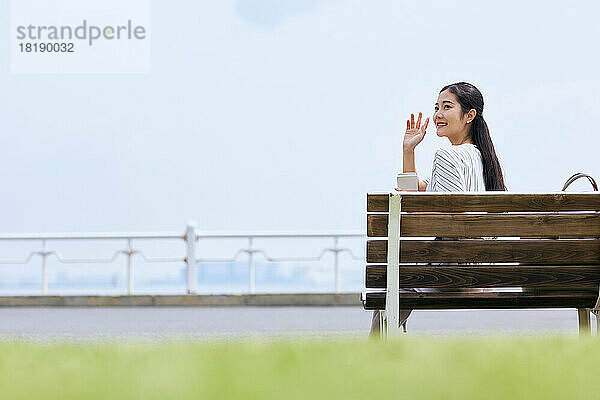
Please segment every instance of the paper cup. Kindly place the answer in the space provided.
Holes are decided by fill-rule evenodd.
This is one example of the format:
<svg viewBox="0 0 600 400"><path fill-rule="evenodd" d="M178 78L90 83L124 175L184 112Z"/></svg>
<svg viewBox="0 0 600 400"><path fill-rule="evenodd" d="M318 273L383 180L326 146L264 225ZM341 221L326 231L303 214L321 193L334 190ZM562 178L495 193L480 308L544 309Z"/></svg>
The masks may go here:
<svg viewBox="0 0 600 400"><path fill-rule="evenodd" d="M418 181L417 174L413 172L407 173L398 173L397 178L397 188L399 189L413 191L418 191Z"/></svg>

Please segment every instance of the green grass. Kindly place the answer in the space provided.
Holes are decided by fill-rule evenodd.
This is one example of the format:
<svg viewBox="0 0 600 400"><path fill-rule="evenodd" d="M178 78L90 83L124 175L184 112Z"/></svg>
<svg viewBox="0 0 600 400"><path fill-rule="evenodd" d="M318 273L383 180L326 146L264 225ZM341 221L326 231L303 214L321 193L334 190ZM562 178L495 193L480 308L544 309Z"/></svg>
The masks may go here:
<svg viewBox="0 0 600 400"><path fill-rule="evenodd" d="M0 399L178 399L182 398L215 399L368 399L383 398L504 399L599 398L598 390L595 386L600 372L600 340L595 338L550 337L532 338L453 338L445 339L404 337L397 341L384 343L364 340L316 341L265 341L135 344L86 343L80 344L38 344L18 342L0 342Z"/></svg>

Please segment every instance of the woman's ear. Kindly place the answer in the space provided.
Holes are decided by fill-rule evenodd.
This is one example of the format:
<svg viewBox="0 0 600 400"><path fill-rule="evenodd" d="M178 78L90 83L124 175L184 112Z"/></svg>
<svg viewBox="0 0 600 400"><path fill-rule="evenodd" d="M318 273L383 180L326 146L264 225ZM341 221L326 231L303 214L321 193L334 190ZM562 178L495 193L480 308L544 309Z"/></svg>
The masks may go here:
<svg viewBox="0 0 600 400"><path fill-rule="evenodd" d="M466 121L467 123L471 123L475 118L477 113L475 109L470 109L466 116Z"/></svg>

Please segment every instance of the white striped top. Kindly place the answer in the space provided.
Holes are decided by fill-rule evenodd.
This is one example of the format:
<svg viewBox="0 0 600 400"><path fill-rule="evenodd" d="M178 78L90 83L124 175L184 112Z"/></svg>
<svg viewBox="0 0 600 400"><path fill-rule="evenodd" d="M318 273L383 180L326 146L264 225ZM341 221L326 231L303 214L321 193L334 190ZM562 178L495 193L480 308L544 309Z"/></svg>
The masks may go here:
<svg viewBox="0 0 600 400"><path fill-rule="evenodd" d="M424 179L427 184L426 192L478 192L485 191L485 183L483 175L483 166L481 154L479 150L474 144L464 143L464 144L441 148L436 151L434 158L431 179Z"/></svg>
<svg viewBox="0 0 600 400"><path fill-rule="evenodd" d="M468 143L441 148L436 151L433 164L431 179L426 181L427 185L426 191L431 192L486 192L483 174L483 166L481 153L475 145ZM440 291L440 289L420 289L416 291L424 292L431 291ZM490 289L471 289L477 292L494 291ZM442 240L454 240L453 238L435 238ZM482 239L497 239L497 237L482 237ZM487 264L485 263L467 263L470 265ZM444 263L429 263L432 265L440 265Z"/></svg>

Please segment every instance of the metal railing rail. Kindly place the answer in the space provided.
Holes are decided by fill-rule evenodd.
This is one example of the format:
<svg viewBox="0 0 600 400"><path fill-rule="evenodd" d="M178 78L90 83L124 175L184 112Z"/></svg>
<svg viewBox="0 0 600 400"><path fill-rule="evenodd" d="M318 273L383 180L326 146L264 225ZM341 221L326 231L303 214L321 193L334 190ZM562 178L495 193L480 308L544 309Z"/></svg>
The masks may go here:
<svg viewBox="0 0 600 400"><path fill-rule="evenodd" d="M5 264L23 265L29 263L34 256L41 256L42 278L42 295L48 295L48 281L47 260L49 256L54 256L58 262L63 264L78 263L114 263L120 255L125 255L127 259L127 294L132 295L134 291L133 284L133 255L139 255L146 263L182 262L186 264L186 293L191 294L197 294L197 264L203 262L235 262L243 254L247 254L248 276L248 293L255 293L255 255L261 255L267 262L314 262L322 260L327 253L334 253L334 287L335 293L339 293L340 288L339 271L339 253L345 253L355 260L364 260L364 255L355 255L349 247L339 247L339 238L365 238L365 234L358 231L334 232L268 232L254 233L234 232L212 233L199 233L194 222L190 222L186 228L185 234L173 232L151 233L120 233L98 232L94 233L0 234L0 242L16 240L23 241L41 241L41 250L31 252L23 259L0 259L0 265ZM254 248L254 239L269 239L284 238L288 239L329 238L333 239L333 246L324 248L317 256L293 257L271 257L265 250ZM127 240L127 248L115 251L112 256L91 258L72 258L64 257L58 250L48 250L48 242L55 240ZM246 247L238 250L232 257L221 258L197 257L197 242L202 239L245 239L249 242ZM149 257L140 250L134 249L133 240L151 240L149 239L182 240L186 243L186 256L158 257Z"/></svg>

